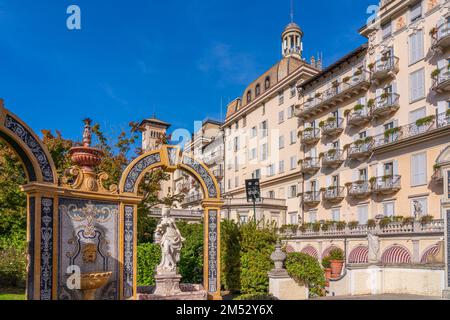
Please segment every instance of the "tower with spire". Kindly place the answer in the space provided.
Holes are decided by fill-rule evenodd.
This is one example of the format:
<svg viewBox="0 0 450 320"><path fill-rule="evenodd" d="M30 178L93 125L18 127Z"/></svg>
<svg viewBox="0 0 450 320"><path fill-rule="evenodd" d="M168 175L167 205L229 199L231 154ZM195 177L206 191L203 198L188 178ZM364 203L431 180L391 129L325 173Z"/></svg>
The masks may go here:
<svg viewBox="0 0 450 320"><path fill-rule="evenodd" d="M287 25L282 34L282 54L284 58L294 56L299 59L302 59L303 44L302 42L303 32L299 26L294 22L294 11L293 0L291 0L291 12L290 14L291 22Z"/></svg>

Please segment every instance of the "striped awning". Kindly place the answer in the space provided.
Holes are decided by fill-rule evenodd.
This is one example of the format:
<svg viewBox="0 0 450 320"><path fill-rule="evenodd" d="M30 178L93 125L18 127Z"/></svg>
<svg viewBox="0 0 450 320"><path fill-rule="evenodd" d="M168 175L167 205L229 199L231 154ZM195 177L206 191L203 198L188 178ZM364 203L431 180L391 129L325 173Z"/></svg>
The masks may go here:
<svg viewBox="0 0 450 320"><path fill-rule="evenodd" d="M412 262L412 257L409 251L409 250L402 246L396 245L389 247L383 254L382 257L382 263L387 264L411 264Z"/></svg>
<svg viewBox="0 0 450 320"><path fill-rule="evenodd" d="M368 262L368 247L364 246L358 246L352 250L349 256L348 263L351 264L367 264Z"/></svg>
<svg viewBox="0 0 450 320"><path fill-rule="evenodd" d="M316 259L318 259L319 255L318 256L318 252L314 247L310 246L308 246L304 248L301 252L305 254L307 254L312 257Z"/></svg>
<svg viewBox="0 0 450 320"><path fill-rule="evenodd" d="M431 256L433 256L439 253L439 247L438 245L434 245L426 250L425 251L422 256L421 260L421 264L427 264L428 262L428 258Z"/></svg>

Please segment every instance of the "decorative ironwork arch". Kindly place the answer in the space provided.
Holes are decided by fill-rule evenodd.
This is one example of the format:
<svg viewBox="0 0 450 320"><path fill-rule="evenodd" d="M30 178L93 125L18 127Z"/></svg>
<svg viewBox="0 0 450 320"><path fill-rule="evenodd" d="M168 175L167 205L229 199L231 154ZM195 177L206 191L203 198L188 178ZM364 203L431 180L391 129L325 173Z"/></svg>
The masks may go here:
<svg viewBox="0 0 450 320"><path fill-rule="evenodd" d="M26 175L29 182L47 183L56 184L57 180L56 169L53 161L47 149L36 134L18 117L3 107L3 100L0 100L0 138L6 142L16 153L19 157L24 166Z"/></svg>

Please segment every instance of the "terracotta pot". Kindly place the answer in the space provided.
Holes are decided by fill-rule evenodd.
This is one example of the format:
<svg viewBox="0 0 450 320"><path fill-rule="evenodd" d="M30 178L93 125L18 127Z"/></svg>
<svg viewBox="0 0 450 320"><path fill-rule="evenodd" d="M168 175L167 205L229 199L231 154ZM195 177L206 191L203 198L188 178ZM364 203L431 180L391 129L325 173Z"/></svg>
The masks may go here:
<svg viewBox="0 0 450 320"><path fill-rule="evenodd" d="M328 288L329 284L329 280L331 279L332 275L332 269L330 268L325 268L324 270L326 282L326 285Z"/></svg>
<svg viewBox="0 0 450 320"><path fill-rule="evenodd" d="M344 261L336 260L331 260L331 268L332 278L336 278L340 277L340 276L342 272Z"/></svg>

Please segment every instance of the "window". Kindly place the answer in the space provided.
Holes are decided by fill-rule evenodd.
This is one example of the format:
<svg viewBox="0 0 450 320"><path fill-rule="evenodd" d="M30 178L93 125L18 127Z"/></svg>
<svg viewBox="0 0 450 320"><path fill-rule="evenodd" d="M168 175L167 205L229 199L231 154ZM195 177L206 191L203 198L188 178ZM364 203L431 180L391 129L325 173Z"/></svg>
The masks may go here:
<svg viewBox="0 0 450 320"><path fill-rule="evenodd" d="M426 153L419 153L421 154L412 155L411 160L411 185L414 186L419 186L424 185L427 183L427 179L426 168L427 168Z"/></svg>
<svg viewBox="0 0 450 320"><path fill-rule="evenodd" d="M274 176L275 174L275 166L272 164L268 166L267 169L267 176L270 177Z"/></svg>
<svg viewBox="0 0 450 320"><path fill-rule="evenodd" d="M262 138L267 137L268 135L268 125L267 120L263 122L262 122L260 126L261 130L261 134Z"/></svg>
<svg viewBox="0 0 450 320"><path fill-rule="evenodd" d="M297 167L297 158L298 157L294 156L290 158L290 166L291 170L295 170Z"/></svg>
<svg viewBox="0 0 450 320"><path fill-rule="evenodd" d="M251 130L251 138L253 138L257 137L257 128L255 127L254 126Z"/></svg>
<svg viewBox="0 0 450 320"><path fill-rule="evenodd" d="M243 127L246 127L247 125L247 119L245 115L243 118Z"/></svg>
<svg viewBox="0 0 450 320"><path fill-rule="evenodd" d="M317 221L317 212L311 212L307 215L309 215L309 223L316 223Z"/></svg>
<svg viewBox="0 0 450 320"><path fill-rule="evenodd" d="M252 99L252 93L253 92L249 91L247 93L247 103L250 103Z"/></svg>
<svg viewBox="0 0 450 320"><path fill-rule="evenodd" d="M231 141L227 143L227 147L228 151L231 151L232 149L232 142Z"/></svg>
<svg viewBox="0 0 450 320"><path fill-rule="evenodd" d="M284 136L280 136L279 139L279 149L283 149L285 147L284 144Z"/></svg>
<svg viewBox="0 0 450 320"><path fill-rule="evenodd" d="M414 217L419 218L428 215L428 203L427 198L421 198L419 199L412 199L411 202L411 216Z"/></svg>
<svg viewBox="0 0 450 320"><path fill-rule="evenodd" d="M290 143L293 144L297 143L297 134L295 130L292 130L290 133Z"/></svg>
<svg viewBox="0 0 450 320"><path fill-rule="evenodd" d="M419 61L424 58L424 35L423 30L421 30L409 36L409 61L410 65L415 63Z"/></svg>
<svg viewBox="0 0 450 320"><path fill-rule="evenodd" d="M262 114L264 117L265 113L265 104L263 104L262 107Z"/></svg>
<svg viewBox="0 0 450 320"><path fill-rule="evenodd" d="M422 17L422 4L420 0L419 2L410 8L410 21L411 23L415 21L416 21Z"/></svg>
<svg viewBox="0 0 450 320"><path fill-rule="evenodd" d="M409 117L409 123L414 123L418 120L423 118L426 117L426 109L424 106L423 108L417 109L413 111L410 112Z"/></svg>
<svg viewBox="0 0 450 320"><path fill-rule="evenodd" d="M340 220L340 209L338 208L334 209L332 209L331 214L331 220L334 221L339 222Z"/></svg>
<svg viewBox="0 0 450 320"><path fill-rule="evenodd" d="M235 188L238 188L239 186L239 177L235 177Z"/></svg>
<svg viewBox="0 0 450 320"><path fill-rule="evenodd" d="M410 84L409 82L410 90L410 102L414 102L425 97L425 88L424 84L425 78L425 73L423 67L422 69L410 74Z"/></svg>
<svg viewBox="0 0 450 320"><path fill-rule="evenodd" d="M284 160L283 160L279 162L279 171L280 175L282 173L284 173Z"/></svg>
<svg viewBox="0 0 450 320"><path fill-rule="evenodd" d="M268 144L266 143L262 145L261 154L261 160L264 161L268 159Z"/></svg>
<svg viewBox="0 0 450 320"><path fill-rule="evenodd" d="M237 155L234 160L234 165L235 171L238 171L239 169L239 160Z"/></svg>
<svg viewBox="0 0 450 320"><path fill-rule="evenodd" d="M290 90L290 97L292 98L296 96L296 87L295 85L291 85Z"/></svg>
<svg viewBox="0 0 450 320"><path fill-rule="evenodd" d="M255 170L252 174L252 178L255 179L261 179L261 170L259 169L257 170Z"/></svg>
<svg viewBox="0 0 450 320"><path fill-rule="evenodd" d="M265 88L266 90L270 88L271 84L270 79L270 77L267 77L265 80Z"/></svg>
<svg viewBox="0 0 450 320"><path fill-rule="evenodd" d="M284 102L284 92L279 92L278 97L279 106L280 104L281 106Z"/></svg>
<svg viewBox="0 0 450 320"><path fill-rule="evenodd" d="M361 225L367 225L368 221L368 207L366 204L365 206L361 206L357 208L358 214L358 220Z"/></svg>
<svg viewBox="0 0 450 320"><path fill-rule="evenodd" d="M228 189L229 189L233 188L231 186L231 179L228 179Z"/></svg>
<svg viewBox="0 0 450 320"><path fill-rule="evenodd" d="M258 97L260 95L261 91L261 89L260 84L257 84L255 90L255 96Z"/></svg>
<svg viewBox="0 0 450 320"><path fill-rule="evenodd" d="M367 169L362 169L360 170L359 171L359 180L362 181L368 181L368 178Z"/></svg>
<svg viewBox="0 0 450 320"><path fill-rule="evenodd" d="M392 23L390 20L389 22L381 26L382 32L382 39L386 39L387 37L391 36L392 32Z"/></svg>
<svg viewBox="0 0 450 320"><path fill-rule="evenodd" d="M284 111L280 111L279 114L278 119L279 117L278 121L279 119L278 123L280 124L284 122Z"/></svg>
<svg viewBox="0 0 450 320"><path fill-rule="evenodd" d="M239 220L241 224L246 224L248 222L248 218L247 214L239 214Z"/></svg>
<svg viewBox="0 0 450 320"><path fill-rule="evenodd" d="M288 119L289 119L293 118L294 114L294 108L295 108L293 105L289 107L288 110Z"/></svg>
<svg viewBox="0 0 450 320"><path fill-rule="evenodd" d="M235 152L239 151L240 147L240 144L239 137L235 137L234 140L234 150Z"/></svg>
<svg viewBox="0 0 450 320"><path fill-rule="evenodd" d="M289 192L288 197L291 198L296 198L297 196L297 186L295 185L289 187Z"/></svg>
<svg viewBox="0 0 450 320"><path fill-rule="evenodd" d="M275 199L275 192L273 191L269 191L267 194L268 198L271 199Z"/></svg>
<svg viewBox="0 0 450 320"><path fill-rule="evenodd" d="M235 124L235 130L238 130L239 128L239 119Z"/></svg>
<svg viewBox="0 0 450 320"><path fill-rule="evenodd" d="M291 225L297 225L298 223L298 216L297 212L291 212L287 215L289 215L289 221Z"/></svg>
<svg viewBox="0 0 450 320"><path fill-rule="evenodd" d="M256 148L252 148L250 154L250 160L255 160L257 157L257 150Z"/></svg>
<svg viewBox="0 0 450 320"><path fill-rule="evenodd" d="M395 202L389 202L387 203L383 203L383 213L385 217L391 217L395 216Z"/></svg>

